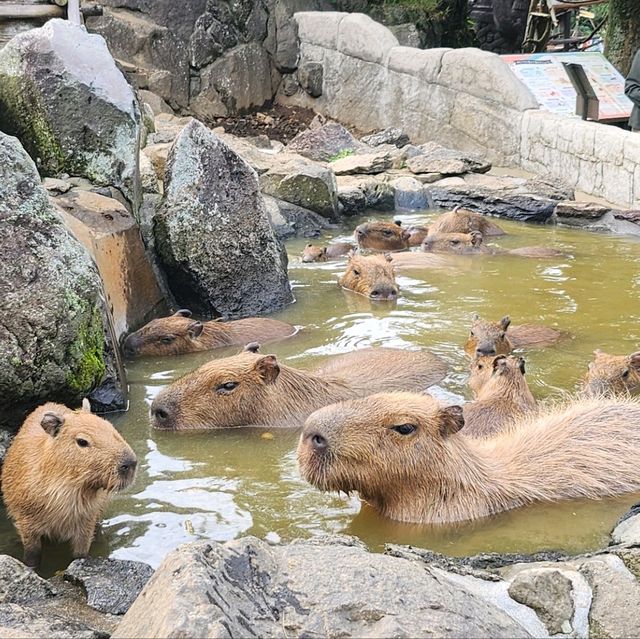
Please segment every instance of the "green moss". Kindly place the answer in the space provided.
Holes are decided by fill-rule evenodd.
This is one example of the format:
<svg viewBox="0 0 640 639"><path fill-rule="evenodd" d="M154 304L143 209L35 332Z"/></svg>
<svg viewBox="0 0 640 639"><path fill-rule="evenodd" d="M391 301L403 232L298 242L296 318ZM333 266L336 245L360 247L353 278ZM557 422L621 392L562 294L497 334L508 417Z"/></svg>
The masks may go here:
<svg viewBox="0 0 640 639"><path fill-rule="evenodd" d="M354 155L354 151L350 149L344 149L329 158L329 162L334 162L343 158L348 157Z"/></svg>

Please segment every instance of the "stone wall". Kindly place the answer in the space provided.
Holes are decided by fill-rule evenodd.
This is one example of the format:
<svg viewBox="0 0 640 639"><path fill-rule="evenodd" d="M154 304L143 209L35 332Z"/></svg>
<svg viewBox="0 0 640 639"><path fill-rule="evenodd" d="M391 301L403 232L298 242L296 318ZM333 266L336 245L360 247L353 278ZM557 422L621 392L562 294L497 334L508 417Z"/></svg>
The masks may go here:
<svg viewBox="0 0 640 639"><path fill-rule="evenodd" d="M559 116L540 110L534 97L498 55L471 48L422 50L400 46L392 32L364 15L329 12L302 12L295 15L300 43L298 78L322 75L322 94L314 98L301 88L293 95L278 94L280 102L305 106L366 132L391 126L403 128L415 144L431 140L462 150L480 152L495 164L529 170L563 179L581 190L625 206L638 206L640 200L640 141L633 134L614 127Z"/></svg>

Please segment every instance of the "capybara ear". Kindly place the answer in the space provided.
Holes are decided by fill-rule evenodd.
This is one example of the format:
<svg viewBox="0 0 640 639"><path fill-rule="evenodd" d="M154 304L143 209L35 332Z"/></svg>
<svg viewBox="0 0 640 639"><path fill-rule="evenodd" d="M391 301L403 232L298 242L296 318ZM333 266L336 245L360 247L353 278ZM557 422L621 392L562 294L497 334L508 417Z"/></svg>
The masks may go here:
<svg viewBox="0 0 640 639"><path fill-rule="evenodd" d="M500 374L506 371L507 363L507 359L505 355L497 355L493 360L492 364L494 373Z"/></svg>
<svg viewBox="0 0 640 639"><path fill-rule="evenodd" d="M306 248L310 248L314 246L313 245L312 243L308 243L306 246Z"/></svg>
<svg viewBox="0 0 640 639"><path fill-rule="evenodd" d="M479 314L478 313L474 313L472 316L472 320L475 321L479 320L480 318Z"/></svg>
<svg viewBox="0 0 640 639"><path fill-rule="evenodd" d="M504 316L500 321L500 325L505 332L509 326L511 322L509 316Z"/></svg>
<svg viewBox="0 0 640 639"><path fill-rule="evenodd" d="M58 434L60 429L64 423L64 418L56 413L50 412L46 412L43 416L41 421L41 425L44 430L50 435L54 438Z"/></svg>
<svg viewBox="0 0 640 639"><path fill-rule="evenodd" d="M595 349L593 352L593 353L596 357L603 353L604 352L600 349Z"/></svg>
<svg viewBox="0 0 640 639"><path fill-rule="evenodd" d="M260 348L260 344L257 342L253 342L246 344L243 350L245 352L258 353Z"/></svg>
<svg viewBox="0 0 640 639"><path fill-rule="evenodd" d="M636 369L640 369L640 351L633 353L629 356L629 365L634 368Z"/></svg>
<svg viewBox="0 0 640 639"><path fill-rule="evenodd" d="M480 246L483 242L483 234L479 231L471 231L470 233L472 240L472 245L475 246Z"/></svg>
<svg viewBox="0 0 640 639"><path fill-rule="evenodd" d="M273 384L276 380L280 372L280 368L275 355L268 355L261 358L256 362L255 367L266 384Z"/></svg>
<svg viewBox="0 0 640 639"><path fill-rule="evenodd" d="M404 241L409 240L411 236L411 232L410 231L405 229L402 233L401 236Z"/></svg>
<svg viewBox="0 0 640 639"><path fill-rule="evenodd" d="M82 412L91 413L91 405L89 399L85 397L82 401L81 410Z"/></svg>
<svg viewBox="0 0 640 639"><path fill-rule="evenodd" d="M188 326L187 332L190 338L194 339L198 337L203 333L204 327L203 323L199 321L195 321Z"/></svg>
<svg viewBox="0 0 640 639"><path fill-rule="evenodd" d="M439 410L438 415L440 422L440 433L445 438L452 434L456 433L462 429L465 425L462 406L454 405L442 408Z"/></svg>
<svg viewBox="0 0 640 639"><path fill-rule="evenodd" d="M387 262L392 262L393 260L393 259L390 253L386 253L385 252L384 257Z"/></svg>
<svg viewBox="0 0 640 639"><path fill-rule="evenodd" d="M452 211L452 213L456 213L462 208L461 205L456 205Z"/></svg>
<svg viewBox="0 0 640 639"><path fill-rule="evenodd" d="M327 251L327 247L323 247L321 251L322 256L323 255L326 255Z"/></svg>
<svg viewBox="0 0 640 639"><path fill-rule="evenodd" d="M523 376L526 372L525 364L525 361L523 357L519 357L518 360L519 368Z"/></svg>
<svg viewBox="0 0 640 639"><path fill-rule="evenodd" d="M402 225L402 221L400 220L394 220L394 224L398 226L399 227L403 226Z"/></svg>
<svg viewBox="0 0 640 639"><path fill-rule="evenodd" d="M174 317L183 317L188 318L192 316L192 312L188 309L179 309L174 313Z"/></svg>

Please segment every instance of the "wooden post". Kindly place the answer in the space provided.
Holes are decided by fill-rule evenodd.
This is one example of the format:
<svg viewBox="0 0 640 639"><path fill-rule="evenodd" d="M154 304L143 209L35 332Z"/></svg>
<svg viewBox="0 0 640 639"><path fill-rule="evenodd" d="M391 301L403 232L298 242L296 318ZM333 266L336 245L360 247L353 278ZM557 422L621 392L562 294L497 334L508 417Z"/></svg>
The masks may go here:
<svg viewBox="0 0 640 639"><path fill-rule="evenodd" d="M80 10L80 0L69 0L67 7L67 14L68 20L74 24L78 25L82 25L82 20Z"/></svg>
<svg viewBox="0 0 640 639"><path fill-rule="evenodd" d="M60 17L64 17L64 10L60 7L53 5L37 5L9 4L0 2L0 19L7 20L34 19L44 19Z"/></svg>

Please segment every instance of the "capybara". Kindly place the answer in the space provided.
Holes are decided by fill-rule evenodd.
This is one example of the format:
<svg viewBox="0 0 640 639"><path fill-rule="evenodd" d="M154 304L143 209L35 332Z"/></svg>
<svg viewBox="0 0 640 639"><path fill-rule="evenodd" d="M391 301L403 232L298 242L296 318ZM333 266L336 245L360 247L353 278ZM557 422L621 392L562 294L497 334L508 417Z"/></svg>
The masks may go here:
<svg viewBox="0 0 640 639"><path fill-rule="evenodd" d="M94 535L95 527L111 494L129 486L134 479L137 460L133 451L110 423L90 413L86 400L81 411L74 411L62 405L50 403L41 406L29 415L17 434L7 453L2 470L2 492L9 516L13 520L24 547L24 563L34 568L40 561L42 536L62 542L70 542L74 558L84 556L88 553Z"/></svg>
<svg viewBox="0 0 640 639"><path fill-rule="evenodd" d="M281 321L267 318L249 318L224 322L216 320L202 322L191 319L191 311L183 308L171 316L153 320L143 327L126 338L123 347L124 354L130 358L141 356L169 356L210 350L226 346L244 344L252 341L271 342L288 337L296 333L296 327Z"/></svg>
<svg viewBox="0 0 640 639"><path fill-rule="evenodd" d="M409 248L409 235L408 231L402 228L400 221L393 222L383 221L370 221L355 227L354 236L360 249L366 249L385 252L390 251L400 251Z"/></svg>
<svg viewBox="0 0 640 639"><path fill-rule="evenodd" d="M583 400L526 417L507 431L487 439L472 438L464 434L463 410L458 406L444 407L430 396L411 393L386 393L325 406L308 417L297 448L299 467L304 479L323 491L357 491L362 499L391 519L426 524L450 523L476 519L536 502L550 502L579 498L598 498L640 491L640 402L628 399Z"/></svg>
<svg viewBox="0 0 640 639"><path fill-rule="evenodd" d="M472 363L469 384L476 396L476 400L463 405L463 413L465 424L463 433L473 437L489 437L505 430L531 412L537 410L537 405L525 379L525 363L523 358L519 357L499 355L492 358L479 358Z"/></svg>
<svg viewBox="0 0 640 639"><path fill-rule="evenodd" d="M481 232L485 236L498 236L505 235L505 231L488 218L480 214L458 207L437 217L429 226L429 233L469 233L475 231Z"/></svg>
<svg viewBox="0 0 640 639"><path fill-rule="evenodd" d="M475 357L503 354L508 354L514 349L524 347L545 347L553 344L563 337L563 332L553 328L534 324L524 324L516 326L511 326L509 317L505 316L498 322L492 322L482 319L476 314L473 319L469 335L464 347L468 355Z"/></svg>
<svg viewBox="0 0 640 639"><path fill-rule="evenodd" d="M406 228L405 230L408 236L408 243L409 247L416 247L421 245L423 241L427 236L429 231L429 227L424 225L413 225Z"/></svg>
<svg viewBox="0 0 640 639"><path fill-rule="evenodd" d="M320 407L339 400L395 389L420 391L440 381L446 373L447 367L439 358L427 352L380 348L382 349L365 349L337 357L323 364L314 371L303 371L280 363L275 356L246 351L232 357L212 361L183 377L161 391L154 400L151 407L152 425L162 429L209 429L244 426L298 427L310 413Z"/></svg>
<svg viewBox="0 0 640 639"><path fill-rule="evenodd" d="M339 280L339 285L344 288L366 296L373 300L380 301L397 299L399 288L396 283L394 269L389 255L379 255L365 256L353 254L349 258L346 270Z"/></svg>
<svg viewBox="0 0 640 639"><path fill-rule="evenodd" d="M429 233L422 243L421 248L424 252L457 254L462 255L509 255L536 258L549 258L563 255L560 251L551 248L536 246L522 247L507 250L488 246L484 243L484 237L480 231L472 231L468 233Z"/></svg>
<svg viewBox="0 0 640 639"><path fill-rule="evenodd" d="M611 355L598 349L594 351L595 360L589 364L587 373L584 382L584 393L591 396L627 394L637 391L640 386L640 351L627 355Z"/></svg>
<svg viewBox="0 0 640 639"><path fill-rule="evenodd" d="M311 243L307 244L302 253L301 260L303 263L322 262L347 255L356 248L352 243L340 242L334 243L321 247Z"/></svg>

